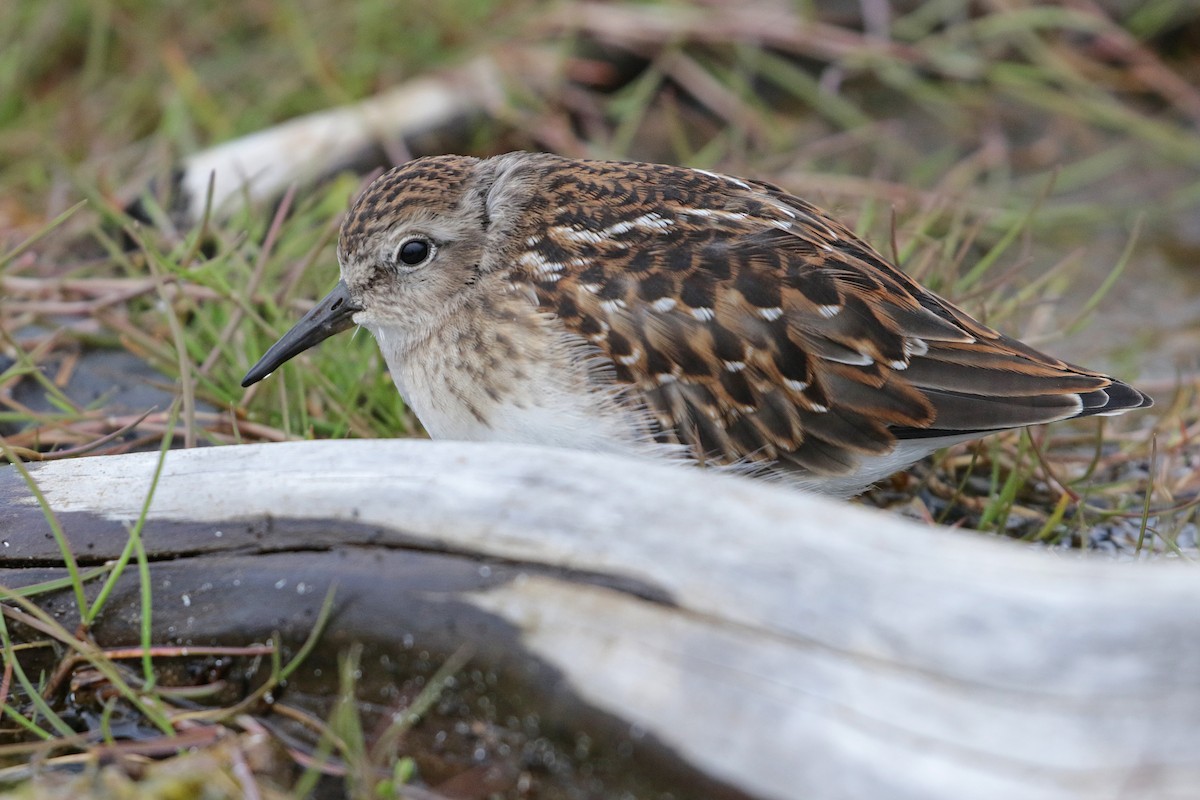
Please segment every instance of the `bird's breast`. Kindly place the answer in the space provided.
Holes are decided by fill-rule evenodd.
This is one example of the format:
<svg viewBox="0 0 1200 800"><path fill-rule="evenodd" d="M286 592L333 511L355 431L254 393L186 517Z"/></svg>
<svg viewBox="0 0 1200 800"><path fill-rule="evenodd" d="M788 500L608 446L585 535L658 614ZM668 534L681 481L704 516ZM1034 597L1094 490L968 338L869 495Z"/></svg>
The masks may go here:
<svg viewBox="0 0 1200 800"><path fill-rule="evenodd" d="M548 445L593 451L653 454L659 447L651 439L649 412L622 395L603 359L579 338L569 334L551 318L525 320L510 316L505 323L470 327L450 322L421 344L400 349L388 345L401 339L381 330L375 332L397 389L432 438Z"/></svg>

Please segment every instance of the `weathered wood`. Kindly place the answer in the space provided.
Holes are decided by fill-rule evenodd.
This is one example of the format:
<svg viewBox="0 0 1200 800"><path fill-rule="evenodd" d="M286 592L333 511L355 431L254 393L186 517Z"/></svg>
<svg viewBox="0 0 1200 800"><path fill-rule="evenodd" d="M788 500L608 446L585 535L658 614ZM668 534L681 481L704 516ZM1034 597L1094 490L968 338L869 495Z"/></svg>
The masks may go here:
<svg viewBox="0 0 1200 800"><path fill-rule="evenodd" d="M179 213L194 225L204 216L207 202L218 217L230 216L248 204L275 201L290 185L315 182L355 165L367 170L418 153L463 149L478 121L505 101L504 81L514 75L523 75L525 85L542 82L553 72L545 55L535 49L519 51L501 50L447 70L413 79L382 93L351 104L308 114L200 151L184 159L177 178Z"/></svg>
<svg viewBox="0 0 1200 800"><path fill-rule="evenodd" d="M488 577L457 584L454 601L513 632L506 644L561 674L560 693L634 725L715 779L756 797L1020 798L1191 798L1199 785L1200 640L1189 612L1200 598L1196 574L1177 563L1126 564L1057 555L973 535L920 526L876 512L734 477L605 456L525 447L418 441L338 441L213 448L169 453L151 508L147 542L153 552L237 553L239 558L303 547L364 547L447 554L474 560ZM31 467L39 485L68 529L75 551L103 560L124 545L124 524L139 515L157 456L142 454L49 463ZM1 581L11 581L19 564L53 565L58 551L18 475L0 472ZM380 560L379 581L385 591L394 562ZM486 572L499 560L503 576Z"/></svg>

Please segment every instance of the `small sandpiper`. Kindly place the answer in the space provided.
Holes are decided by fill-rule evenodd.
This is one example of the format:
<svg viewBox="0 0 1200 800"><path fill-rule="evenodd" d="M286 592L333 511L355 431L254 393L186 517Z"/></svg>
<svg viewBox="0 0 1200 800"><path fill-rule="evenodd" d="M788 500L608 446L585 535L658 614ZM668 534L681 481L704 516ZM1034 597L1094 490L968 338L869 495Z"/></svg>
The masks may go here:
<svg viewBox="0 0 1200 800"><path fill-rule="evenodd" d="M987 327L909 278L845 227L812 205L768 183L666 165L582 160L521 152L485 159L449 155L417 159L383 174L357 199L342 227L338 249L342 280L245 375L243 387L259 381L292 357L356 323L374 333L399 392L433 438L533 443L692 460L787 480L803 488L849 496L941 447L1002 430L1090 415L1110 415L1151 405L1151 398L1115 378L1062 362Z"/></svg>

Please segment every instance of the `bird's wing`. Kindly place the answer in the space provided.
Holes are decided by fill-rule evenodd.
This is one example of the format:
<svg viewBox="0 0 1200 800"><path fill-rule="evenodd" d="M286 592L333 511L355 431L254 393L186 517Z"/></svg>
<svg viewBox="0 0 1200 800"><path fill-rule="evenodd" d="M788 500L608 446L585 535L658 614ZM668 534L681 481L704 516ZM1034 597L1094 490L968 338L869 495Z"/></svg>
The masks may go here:
<svg viewBox="0 0 1200 800"><path fill-rule="evenodd" d="M561 173L551 170L532 216L549 222L526 233L515 261L543 307L611 359L616 378L647 403L661 426L660 438L692 446L699 455L722 462L784 460L824 475L853 472L859 455L890 453L899 438L939 437L990 431L1145 405L1149 401L1137 391L1106 376L1073 367L988 328L909 279L854 234L811 205L772 186L699 171L653 165L571 161L574 167Z"/></svg>

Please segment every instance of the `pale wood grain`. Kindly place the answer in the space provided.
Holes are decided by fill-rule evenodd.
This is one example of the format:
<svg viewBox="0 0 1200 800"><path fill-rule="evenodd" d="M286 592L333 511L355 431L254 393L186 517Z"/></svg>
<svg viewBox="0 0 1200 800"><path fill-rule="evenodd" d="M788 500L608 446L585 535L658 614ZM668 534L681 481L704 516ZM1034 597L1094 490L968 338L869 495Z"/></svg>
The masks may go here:
<svg viewBox="0 0 1200 800"><path fill-rule="evenodd" d="M530 447L396 440L301 442L171 452L151 508L152 525L169 520L222 524L266 517L341 520L378 529L376 543L421 547L578 571L613 580L574 581L569 572L541 573L466 592L468 602L517 626L523 645L563 671L580 697L658 737L702 770L760 797L1013 798L1193 798L1200 783L1200 640L1193 617L1200 588L1195 571L1176 563L1121 563L1055 554L965 532L924 527L878 512L736 477L649 462ZM55 510L124 521L138 516L157 455L139 454L33 466L34 475ZM27 508L30 500L11 492L0 506Z"/></svg>

